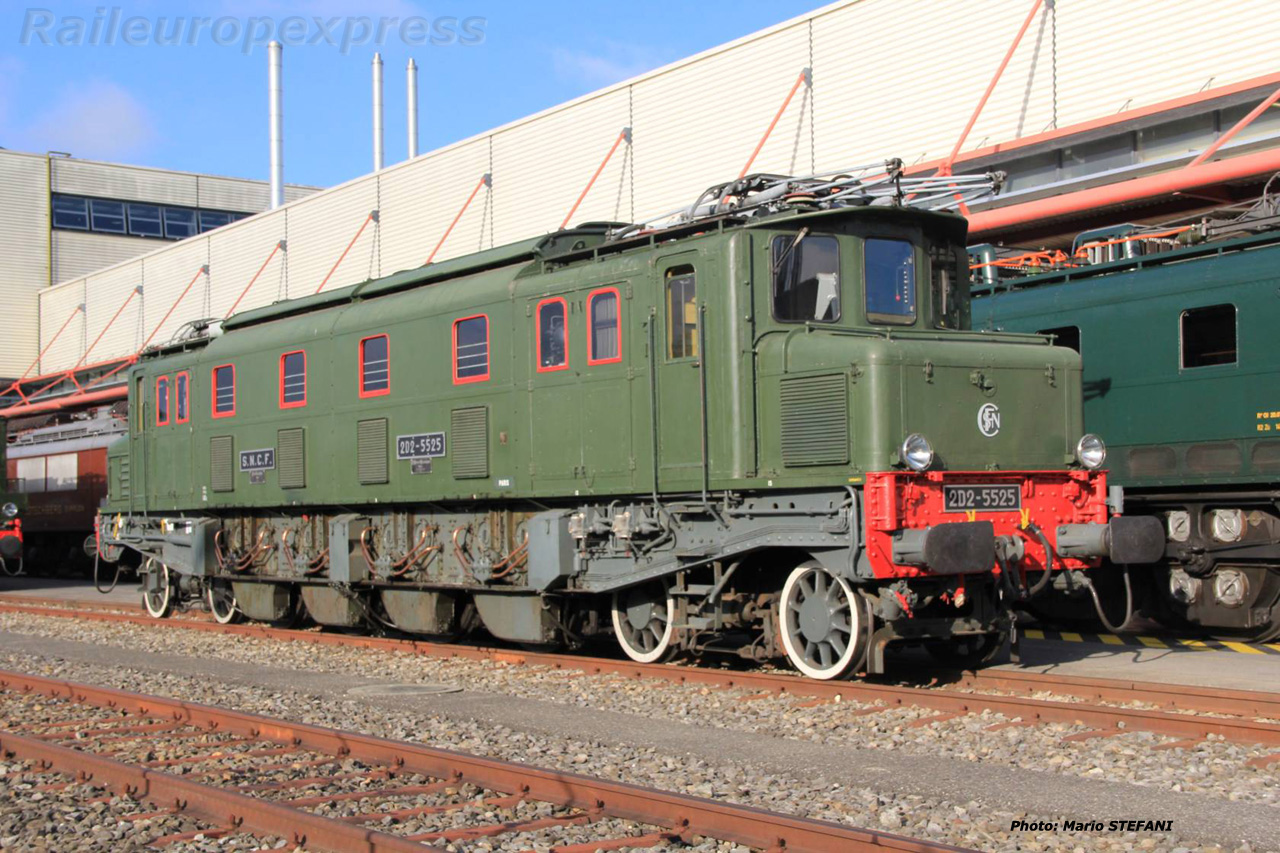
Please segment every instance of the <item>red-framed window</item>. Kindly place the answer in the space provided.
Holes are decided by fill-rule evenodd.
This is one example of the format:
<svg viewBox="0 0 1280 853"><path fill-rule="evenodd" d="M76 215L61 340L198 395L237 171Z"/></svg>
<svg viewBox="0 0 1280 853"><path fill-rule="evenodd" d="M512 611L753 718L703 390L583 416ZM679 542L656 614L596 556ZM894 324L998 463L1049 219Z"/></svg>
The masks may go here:
<svg viewBox="0 0 1280 853"><path fill-rule="evenodd" d="M539 301L535 314L536 326L536 368L538 372L548 372L566 369L569 364L569 346L567 326L567 303L564 298L556 297Z"/></svg>
<svg viewBox="0 0 1280 853"><path fill-rule="evenodd" d="M488 315L480 314L457 319L453 323L452 340L453 362L453 384L463 384L488 380L490 375L489 326Z"/></svg>
<svg viewBox="0 0 1280 853"><path fill-rule="evenodd" d="M211 413L214 418L230 417L236 414L236 373L234 364L225 364L213 368L211 386Z"/></svg>
<svg viewBox="0 0 1280 853"><path fill-rule="evenodd" d="M587 297L587 331L588 365L619 362L622 360L622 346L620 312L621 301L618 289L614 287L604 287L592 291Z"/></svg>
<svg viewBox="0 0 1280 853"><path fill-rule="evenodd" d="M190 422L190 374L187 370L175 374L175 423L180 424Z"/></svg>
<svg viewBox="0 0 1280 853"><path fill-rule="evenodd" d="M170 424L170 379L166 376L161 376L156 378L155 387L155 398L156 426L162 426Z"/></svg>
<svg viewBox="0 0 1280 853"><path fill-rule="evenodd" d="M364 338L359 343L358 367L359 373L359 394L360 398L387 395L390 391L390 364L389 335L384 334Z"/></svg>
<svg viewBox="0 0 1280 853"><path fill-rule="evenodd" d="M279 405L281 409L305 407L307 398L306 351L299 350L281 354L279 366Z"/></svg>

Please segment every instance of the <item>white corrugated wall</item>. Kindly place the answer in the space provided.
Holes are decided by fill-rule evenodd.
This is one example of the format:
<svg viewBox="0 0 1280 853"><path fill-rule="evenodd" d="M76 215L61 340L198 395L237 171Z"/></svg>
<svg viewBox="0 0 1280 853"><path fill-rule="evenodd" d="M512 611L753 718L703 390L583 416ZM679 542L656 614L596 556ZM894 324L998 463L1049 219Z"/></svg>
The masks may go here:
<svg viewBox="0 0 1280 853"><path fill-rule="evenodd" d="M624 125L633 126L634 145L620 148L573 219L577 221L642 218L689 202L705 186L737 175L802 68L813 67L813 90L802 87L753 166L754 171L804 172L845 167L897 156L910 163L946 156L1031 6L1030 0L864 0L831 6L599 92L200 237L155 251L145 261L55 287L42 295L41 334L48 339L87 291L90 331L115 309L145 271L145 314L154 322L179 293L203 258L209 259L212 314L224 313L280 238L288 240L239 309L314 292L372 209L380 210L380 222L367 226L327 286L339 286L424 263L482 174L492 170L494 187L480 191L436 257L444 259L556 229ZM964 148L969 150L1274 73L1274 34L1280 30L1280 5L1270 0L1184 0L1173 10L1162 0L1056 0L1039 12ZM134 336L115 328L92 357L132 353ZM45 369L73 364L79 352L59 344L46 360ZM169 325L204 314L189 295ZM221 189L211 182L199 185L203 205Z"/></svg>
<svg viewBox="0 0 1280 853"><path fill-rule="evenodd" d="M0 302L4 307L7 322L4 329L5 344L0 350L0 376L18 376L31 364L38 350L41 327L36 290L48 281L48 215L46 183L46 159L41 155L9 154L0 158L0 252Z"/></svg>

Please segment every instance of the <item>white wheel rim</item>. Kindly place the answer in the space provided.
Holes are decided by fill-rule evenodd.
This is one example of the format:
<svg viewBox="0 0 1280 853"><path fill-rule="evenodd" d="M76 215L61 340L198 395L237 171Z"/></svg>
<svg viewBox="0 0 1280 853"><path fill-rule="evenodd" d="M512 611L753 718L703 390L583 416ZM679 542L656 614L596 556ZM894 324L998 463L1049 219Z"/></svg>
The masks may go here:
<svg viewBox="0 0 1280 853"><path fill-rule="evenodd" d="M641 663L651 663L660 659L670 647L674 629L674 599L669 590L665 594L666 616L665 627L654 648L648 651L636 648L629 642L629 633L624 620L629 623L623 609L619 607L619 593L613 594L612 618L615 635L625 654L631 659Z"/></svg>
<svg viewBox="0 0 1280 853"><path fill-rule="evenodd" d="M215 603L215 588L211 583L207 590L206 594L210 613L218 624L229 624L234 620L237 614L237 604L233 593L230 598L231 605L229 610L224 614L220 614Z"/></svg>
<svg viewBox="0 0 1280 853"><path fill-rule="evenodd" d="M862 649L865 631L861 602L844 579L816 566L806 565L793 570L783 588L779 617L783 645L790 662L801 673L814 679L829 680L844 676L855 662ZM840 590L848 607L841 607L837 612L848 611L849 639L842 654L831 654L829 664L821 659L824 643L835 652L837 648L824 640L812 642L809 647L820 658L815 663L798 642L794 634L803 634L799 624L798 606L801 595L810 596L818 592L816 585L818 579L828 585L823 588L828 591ZM801 582L813 575L816 587L812 590Z"/></svg>
<svg viewBox="0 0 1280 853"><path fill-rule="evenodd" d="M168 609L172 588L169 582L167 566L161 565L160 570L164 579L163 591L163 595L158 606L154 606L151 593L144 591L143 597L144 603L149 615L154 618L163 618Z"/></svg>

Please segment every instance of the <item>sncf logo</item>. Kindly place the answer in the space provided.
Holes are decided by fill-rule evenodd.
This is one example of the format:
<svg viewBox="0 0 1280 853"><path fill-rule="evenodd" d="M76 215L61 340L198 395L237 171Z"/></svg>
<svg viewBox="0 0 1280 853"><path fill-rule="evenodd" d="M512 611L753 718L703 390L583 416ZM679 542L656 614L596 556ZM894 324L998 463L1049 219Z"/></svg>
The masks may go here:
<svg viewBox="0 0 1280 853"><path fill-rule="evenodd" d="M987 437L993 437L999 432L1001 425L1001 415L998 406L988 402L979 408L977 416L977 421L980 432Z"/></svg>

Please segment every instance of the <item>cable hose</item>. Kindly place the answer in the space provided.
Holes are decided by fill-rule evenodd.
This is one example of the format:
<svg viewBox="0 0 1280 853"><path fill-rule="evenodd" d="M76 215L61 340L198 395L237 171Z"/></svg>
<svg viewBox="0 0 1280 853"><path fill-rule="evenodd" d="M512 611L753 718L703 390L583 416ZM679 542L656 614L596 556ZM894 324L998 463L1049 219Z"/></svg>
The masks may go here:
<svg viewBox="0 0 1280 853"><path fill-rule="evenodd" d="M1133 597L1128 566L1124 566L1123 574L1126 594L1125 614L1119 625L1114 625L1108 620L1101 603L1100 598L1091 578L1084 576L1084 583L1091 595L1097 615L1105 627L1112 633L1117 633L1129 622L1133 615Z"/></svg>
<svg viewBox="0 0 1280 853"><path fill-rule="evenodd" d="M1046 557L1045 569L1041 577L1029 590L1023 589L1026 600L1032 598L1039 594L1050 581L1055 554L1041 528L1033 522L1028 522L1027 529L1031 530L1037 537L1045 551Z"/></svg>
<svg viewBox="0 0 1280 853"><path fill-rule="evenodd" d="M105 589L102 586L100 580L100 550L95 550L94 561L94 584L97 591L101 594L109 594L116 588L121 574L122 568L121 564L117 561L114 576L110 586Z"/></svg>

